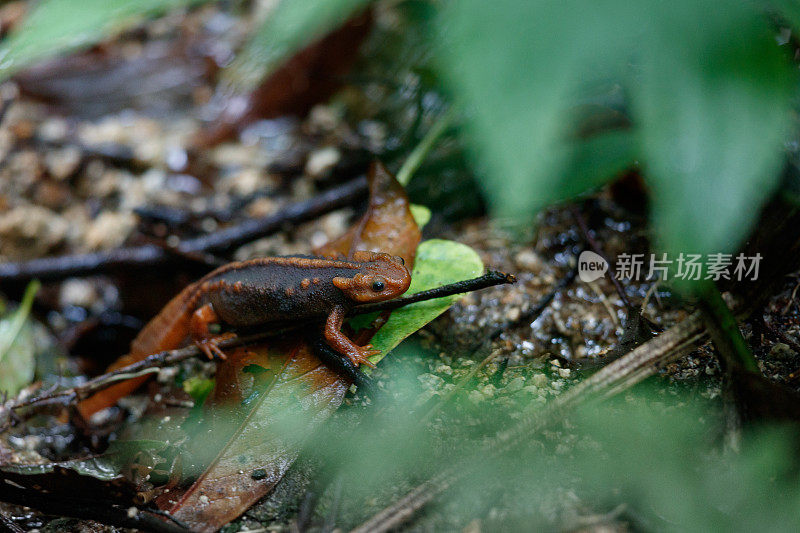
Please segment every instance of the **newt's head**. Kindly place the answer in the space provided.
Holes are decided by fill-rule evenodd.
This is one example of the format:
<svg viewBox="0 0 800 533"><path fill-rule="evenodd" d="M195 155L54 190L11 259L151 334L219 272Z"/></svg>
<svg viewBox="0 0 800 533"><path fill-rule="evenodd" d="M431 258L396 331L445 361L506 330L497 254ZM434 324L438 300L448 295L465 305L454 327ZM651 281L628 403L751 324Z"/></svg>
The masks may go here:
<svg viewBox="0 0 800 533"><path fill-rule="evenodd" d="M332 280L334 285L341 290L353 301L359 303L377 302L393 299L404 293L410 285L411 277L401 257L378 252L358 251L353 254L353 261L362 263L359 272L352 277L336 277Z"/></svg>

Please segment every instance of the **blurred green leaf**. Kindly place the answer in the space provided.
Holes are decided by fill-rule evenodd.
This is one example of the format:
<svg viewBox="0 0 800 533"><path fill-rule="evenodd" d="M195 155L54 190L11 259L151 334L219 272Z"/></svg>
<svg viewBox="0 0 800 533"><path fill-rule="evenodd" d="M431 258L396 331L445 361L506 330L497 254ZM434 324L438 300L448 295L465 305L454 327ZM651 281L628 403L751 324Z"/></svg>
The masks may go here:
<svg viewBox="0 0 800 533"><path fill-rule="evenodd" d="M634 131L613 131L594 136L586 140L577 141L571 146L565 167L561 173L561 182L565 185L561 189L553 192L552 201L558 201L568 199L578 194L601 186L633 165L637 157L638 148Z"/></svg>
<svg viewBox="0 0 800 533"><path fill-rule="evenodd" d="M194 402L195 406L202 406L208 396L212 392L215 383L213 379L203 378L198 376L194 376L184 381L183 386L184 391L191 396Z"/></svg>
<svg viewBox="0 0 800 533"><path fill-rule="evenodd" d="M178 7L199 3L207 0L82 0L78 2L70 0L43 0L35 5L19 27L0 43L0 79L5 79L35 62L91 45L141 22L146 17L157 15Z"/></svg>
<svg viewBox="0 0 800 533"><path fill-rule="evenodd" d="M653 226L659 242L670 251L730 252L746 233L761 205L775 188L783 140L791 113L792 73L758 6L736 0L719 2L680 0L666 3L653 0L632 3L619 0L601 2L540 0L528 2L464 0L445 4L434 27L440 67L455 96L466 109L473 150L485 175L483 186L494 215L529 222L537 210L549 203L571 197L612 177L635 155L640 155L653 193ZM571 110L596 79L616 78L631 100L634 121L631 133L580 141L571 140L578 128Z"/></svg>
<svg viewBox="0 0 800 533"><path fill-rule="evenodd" d="M422 205L415 204L411 204L410 207L411 212L418 227L423 228L430 221L431 215L431 211L426 207Z"/></svg>
<svg viewBox="0 0 800 533"><path fill-rule="evenodd" d="M796 0L768 0L766 3L767 6L771 7L782 16L791 24L793 25L796 30L800 29L800 3Z"/></svg>
<svg viewBox="0 0 800 533"><path fill-rule="evenodd" d="M223 74L225 80L239 91L248 92L292 54L316 40L342 24L355 13L369 4L373 0L282 0L250 38L234 62Z"/></svg>
<svg viewBox="0 0 800 533"><path fill-rule="evenodd" d="M653 4L653 16L659 23L652 26L647 46L642 78L634 96L647 170L646 178L652 189L652 221L662 246L670 252L708 253L734 250L757 217L759 209L779 183L782 145L790 123L793 82L785 60L765 20L747 3L731 2L720 10L718 2L679 2L680 9L660 3ZM694 24L698 31L686 31L688 24Z"/></svg>
<svg viewBox="0 0 800 533"><path fill-rule="evenodd" d="M114 462L109 461L104 457L89 457L91 458L70 460L56 463L34 464L12 464L2 465L1 470L4 474L16 474L22 476L43 476L59 474L63 477L65 471L70 471L80 476L85 476L103 481L113 481L121 478L120 466Z"/></svg>
<svg viewBox="0 0 800 533"><path fill-rule="evenodd" d="M0 391L6 391L10 397L15 395L33 380L35 367L34 355L35 347L32 330L27 322L34 298L41 285L38 281L33 281L27 287L20 305L16 311L7 316L0 319Z"/></svg>
<svg viewBox="0 0 800 533"><path fill-rule="evenodd" d="M422 242L419 246L412 275L412 282L406 294L411 294L443 285L480 276L483 272L483 264L476 252L467 246L451 241L434 239ZM381 350L381 354L372 357L371 361L376 363L403 340L448 309L460 297L456 295L412 304L392 312L390 319L375 335L371 342L375 348Z"/></svg>
<svg viewBox="0 0 800 533"><path fill-rule="evenodd" d="M582 192L582 182L559 174L570 160L570 145L566 140L571 128L567 115L571 94L599 66L617 60L619 54L633 42L640 12L637 8L626 8L623 2L544 1L522 2L507 0L489 3L478 0L448 2L437 20L439 64L455 95L467 112L472 143L480 165L485 171L484 189L495 215L530 220L538 209L551 202Z"/></svg>

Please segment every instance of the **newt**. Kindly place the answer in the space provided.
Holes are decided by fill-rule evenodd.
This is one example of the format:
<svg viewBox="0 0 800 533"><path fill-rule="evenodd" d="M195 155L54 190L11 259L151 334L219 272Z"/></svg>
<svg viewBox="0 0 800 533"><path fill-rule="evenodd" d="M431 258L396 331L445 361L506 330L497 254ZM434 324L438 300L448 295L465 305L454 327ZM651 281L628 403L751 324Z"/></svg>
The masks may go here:
<svg viewBox="0 0 800 533"><path fill-rule="evenodd" d="M233 263L220 267L184 289L165 306L141 331L131 344L130 352L108 367L108 372L132 364L152 354L178 348L189 338L210 358L225 356L216 344L233 334L212 334L210 324L238 327L264 326L279 323L324 321L323 336L327 344L337 352L349 358L355 365L364 364L374 367L368 358L380 352L368 344L360 347L340 331L345 317L355 305L392 299L408 290L411 278L402 258L379 252L355 251L350 260L303 256L259 258ZM131 393L149 378L141 376L118 383L80 402L77 408L85 419L101 409L114 405L119 399Z"/></svg>

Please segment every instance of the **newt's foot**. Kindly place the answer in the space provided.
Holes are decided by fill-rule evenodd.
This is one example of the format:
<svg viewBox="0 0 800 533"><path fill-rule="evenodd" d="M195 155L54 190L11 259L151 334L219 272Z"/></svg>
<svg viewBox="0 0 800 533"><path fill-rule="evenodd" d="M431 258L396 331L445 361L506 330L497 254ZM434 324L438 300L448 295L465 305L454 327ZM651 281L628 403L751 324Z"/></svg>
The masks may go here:
<svg viewBox="0 0 800 533"><path fill-rule="evenodd" d="M355 349L345 354L357 368L360 364L364 364L372 368L375 368L375 364L368 360L369 357L380 354L380 350L373 349L371 343L364 346L355 346Z"/></svg>
<svg viewBox="0 0 800 533"><path fill-rule="evenodd" d="M227 357L223 351L219 348L218 344L223 341L236 337L234 333L230 332L204 339L199 339L194 341L195 345L211 360L217 359L226 361Z"/></svg>

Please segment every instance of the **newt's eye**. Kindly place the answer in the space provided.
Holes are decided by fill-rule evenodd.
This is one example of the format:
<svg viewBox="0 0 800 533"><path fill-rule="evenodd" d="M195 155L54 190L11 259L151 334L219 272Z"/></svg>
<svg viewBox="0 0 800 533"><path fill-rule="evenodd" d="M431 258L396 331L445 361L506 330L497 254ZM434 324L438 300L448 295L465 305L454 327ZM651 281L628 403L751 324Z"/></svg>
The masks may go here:
<svg viewBox="0 0 800 533"><path fill-rule="evenodd" d="M384 281L377 280L373 282L372 286L372 290L376 292L381 292L385 287Z"/></svg>

